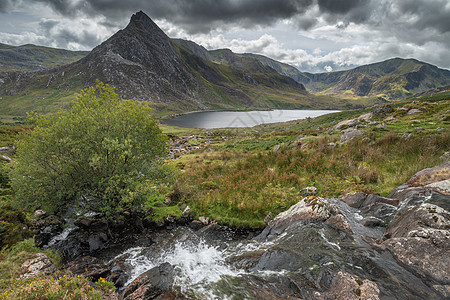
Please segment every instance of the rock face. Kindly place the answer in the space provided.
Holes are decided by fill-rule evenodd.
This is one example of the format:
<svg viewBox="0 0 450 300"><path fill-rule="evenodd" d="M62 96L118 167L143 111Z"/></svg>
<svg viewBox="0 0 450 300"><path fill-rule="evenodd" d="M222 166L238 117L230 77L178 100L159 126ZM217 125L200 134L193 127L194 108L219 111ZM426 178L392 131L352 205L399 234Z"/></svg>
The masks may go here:
<svg viewBox="0 0 450 300"><path fill-rule="evenodd" d="M308 197L276 216L255 240L262 241L273 241L275 245L253 256L242 257L237 265L252 270L292 270L301 269L311 265L310 270L321 264L337 265L337 271L332 267L326 271L320 267L321 272L331 272L314 278L315 289L307 289L302 279L289 277L298 287L298 291L289 290L294 297L310 299L419 299L446 299L450 297L450 214L448 207L450 202L448 162L440 166L423 170L414 175L408 182L394 190L389 197L383 197L361 193L348 194L338 200ZM359 261L361 268L356 272L342 272L341 260L354 262ZM345 244L350 242L359 246L358 250L350 250ZM274 291L278 293L286 288L280 278L280 286ZM331 262L324 257L333 257L335 250L339 258ZM317 239L317 234L323 238L324 244ZM366 255L360 249L367 249ZM327 244L328 250L322 250ZM392 284L398 287L392 290ZM341 238L337 238L337 231Z"/></svg>
<svg viewBox="0 0 450 300"><path fill-rule="evenodd" d="M429 282L446 297L450 297L450 272L449 268L450 260L450 213L436 205L426 203L412 208L405 213L398 219L390 225L384 236L384 241L380 244L384 249L388 249L391 253L409 269L420 277Z"/></svg>
<svg viewBox="0 0 450 300"><path fill-rule="evenodd" d="M174 270L173 266L168 263L164 263L159 266L154 268L142 274L126 287L122 294L120 296L119 300L137 300L154 299L165 292L169 291L172 286L174 278Z"/></svg>

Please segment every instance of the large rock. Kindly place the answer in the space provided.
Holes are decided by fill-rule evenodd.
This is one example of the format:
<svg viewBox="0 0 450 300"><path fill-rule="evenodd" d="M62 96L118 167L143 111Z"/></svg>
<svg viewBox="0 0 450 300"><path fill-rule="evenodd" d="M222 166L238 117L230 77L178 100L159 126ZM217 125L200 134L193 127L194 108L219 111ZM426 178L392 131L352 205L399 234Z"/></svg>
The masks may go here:
<svg viewBox="0 0 450 300"><path fill-rule="evenodd" d="M293 227L297 226L302 223L313 221L324 221L328 219L337 209L324 198L314 196L310 196L304 198L299 202L291 207L287 210L279 214L272 220L268 224L261 234L255 238L258 240L270 239L279 235Z"/></svg>
<svg viewBox="0 0 450 300"><path fill-rule="evenodd" d="M173 266L168 263L164 263L159 266L153 268L137 277L134 281L127 286L121 295L119 299L124 300L156 299L160 295L164 293L169 291L172 287L174 279L174 270Z"/></svg>
<svg viewBox="0 0 450 300"><path fill-rule="evenodd" d="M351 140L356 137L363 135L363 132L357 129L351 128L347 129L342 131L341 140L342 143L345 143Z"/></svg>
<svg viewBox="0 0 450 300"><path fill-rule="evenodd" d="M410 187L415 187L428 185L435 182L446 180L450 179L450 161L443 164L432 168L428 168L418 172L409 180L405 183Z"/></svg>
<svg viewBox="0 0 450 300"><path fill-rule="evenodd" d="M432 284L433 288L445 296L450 298L450 234L449 230L450 226L450 213L442 208L432 204L426 203L410 209L390 225L383 237L382 248L389 250L395 257L399 261L414 273L423 279Z"/></svg>

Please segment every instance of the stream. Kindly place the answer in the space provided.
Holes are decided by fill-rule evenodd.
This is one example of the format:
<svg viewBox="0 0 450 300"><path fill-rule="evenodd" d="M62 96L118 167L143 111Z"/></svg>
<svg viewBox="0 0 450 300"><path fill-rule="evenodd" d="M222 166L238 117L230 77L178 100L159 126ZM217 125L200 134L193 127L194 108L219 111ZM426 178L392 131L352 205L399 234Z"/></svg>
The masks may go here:
<svg viewBox="0 0 450 300"><path fill-rule="evenodd" d="M165 262L172 264L175 268L174 289L179 296L188 299L275 299L289 297L289 299L312 299L315 292L330 289L333 275L341 271L375 282L379 286L381 299L439 299L441 298L420 279L398 264L389 252L377 249L366 242L367 238L380 239L384 228L376 227L366 227L361 224L362 217L357 210L336 199L328 200L337 206L351 227L354 234L345 233L320 222L309 222L291 229L273 239L260 241L256 238L236 238L231 230L201 230L195 231L186 226L179 226L172 230L153 237L154 243L148 247L136 247L130 248L112 258L109 263L119 262L125 266L129 276L126 286L144 272Z"/></svg>

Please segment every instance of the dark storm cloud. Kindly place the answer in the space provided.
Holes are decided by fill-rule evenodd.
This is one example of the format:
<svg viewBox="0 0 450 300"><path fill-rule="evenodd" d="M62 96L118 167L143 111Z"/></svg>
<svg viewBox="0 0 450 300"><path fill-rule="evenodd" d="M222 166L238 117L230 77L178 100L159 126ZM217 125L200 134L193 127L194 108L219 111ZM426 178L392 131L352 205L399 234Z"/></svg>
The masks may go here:
<svg viewBox="0 0 450 300"><path fill-rule="evenodd" d="M155 19L164 19L183 28L190 33L205 33L218 28L233 25L249 28L256 26L269 26L279 20L292 19L301 29L308 30L318 23L318 17L322 16L328 23L344 26L351 22L367 24L372 27L395 22L396 18L408 16L413 21L410 25L419 30L425 28L435 29L442 33L450 31L450 7L447 0L292 0L148 0L46 0L23 0L23 2L35 3L40 2L48 5L55 11L65 16L75 16L79 14L91 16L105 15L111 28L124 23L134 12L142 10ZM14 2L10 0L0 0L0 11L10 10ZM318 8L318 13L311 15L310 8Z"/></svg>
<svg viewBox="0 0 450 300"><path fill-rule="evenodd" d="M442 33L450 32L450 5L448 0L435 0L429 1L409 0L405 0L398 3L401 12L417 16L414 22L415 26L422 28L434 28L438 30Z"/></svg>
<svg viewBox="0 0 450 300"><path fill-rule="evenodd" d="M223 25L233 23L242 26L249 27L257 25L269 25L278 20L283 19L288 19L297 15L301 15L316 2L313 0L287 0L283 1L275 0L243 0L239 1L233 0L225 0L221 1L213 0L154 0L150 1L138 0L131 0L127 1L117 0L87 0L74 2L70 1L54 0L37 0L50 6L56 11L63 15L70 16L77 14L79 12L90 15L97 15L101 14L113 18L128 18L130 15L138 10L143 10L153 18L158 19L165 19L175 24L182 25L187 30L192 33L201 32L207 32ZM306 28L311 26L312 21L308 21Z"/></svg>
<svg viewBox="0 0 450 300"><path fill-rule="evenodd" d="M0 0L0 12L5 12L9 11L12 6L11 0Z"/></svg>
<svg viewBox="0 0 450 300"><path fill-rule="evenodd" d="M356 7L362 6L368 2L370 1L368 0L318 0L318 3L321 10L322 11L329 13L345 14L347 13Z"/></svg>

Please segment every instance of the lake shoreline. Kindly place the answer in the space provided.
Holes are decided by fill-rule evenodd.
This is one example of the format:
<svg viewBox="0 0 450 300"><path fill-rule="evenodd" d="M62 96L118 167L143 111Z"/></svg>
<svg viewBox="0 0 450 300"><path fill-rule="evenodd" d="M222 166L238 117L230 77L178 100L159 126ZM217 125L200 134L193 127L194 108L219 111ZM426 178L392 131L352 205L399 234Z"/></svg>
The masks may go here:
<svg viewBox="0 0 450 300"><path fill-rule="evenodd" d="M279 123L316 117L331 113L340 112L340 110L304 110L294 109L290 110L286 109L271 109L269 110L212 110L191 112L173 115L169 118L162 118L158 120L163 124L185 128L209 129L226 128L248 128L264 124L268 124Z"/></svg>

